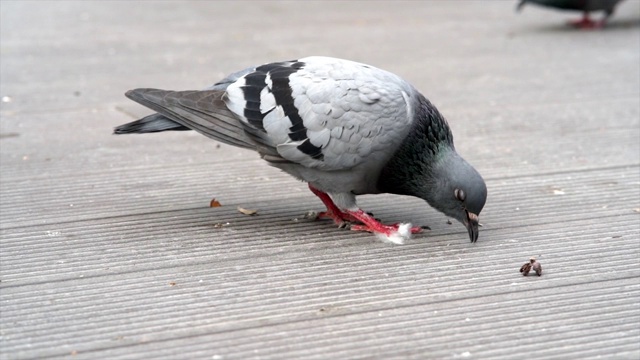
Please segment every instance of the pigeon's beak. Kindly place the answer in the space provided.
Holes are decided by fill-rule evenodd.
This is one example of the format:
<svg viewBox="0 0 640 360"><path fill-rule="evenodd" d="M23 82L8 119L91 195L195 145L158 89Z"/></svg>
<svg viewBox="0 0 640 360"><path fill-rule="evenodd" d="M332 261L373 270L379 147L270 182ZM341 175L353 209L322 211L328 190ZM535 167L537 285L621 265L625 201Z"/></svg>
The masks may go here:
<svg viewBox="0 0 640 360"><path fill-rule="evenodd" d="M479 222L478 215L475 214L467 211L466 213L467 215L467 220L464 225L466 226L469 234L470 240L473 244L477 241L479 233Z"/></svg>

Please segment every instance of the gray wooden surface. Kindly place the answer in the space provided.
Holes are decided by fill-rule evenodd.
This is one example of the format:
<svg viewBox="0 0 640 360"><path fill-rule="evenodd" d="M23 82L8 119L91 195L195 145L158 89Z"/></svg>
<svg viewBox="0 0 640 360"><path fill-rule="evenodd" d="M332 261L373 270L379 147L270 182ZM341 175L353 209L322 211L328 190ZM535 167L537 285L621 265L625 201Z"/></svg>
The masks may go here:
<svg viewBox="0 0 640 360"><path fill-rule="evenodd" d="M0 162L0 359L70 358L77 359L490 358L640 358L640 1L626 0L604 31L575 31L563 23L577 15L527 6L522 14L514 13L515 1L345 2L119 2L1 1ZM189 132L126 136L111 135L113 127L149 112L122 96L126 90L137 87L199 89L244 66L311 55L329 55L361 61L396 72L422 90L450 121L458 151L484 175L490 191L478 244L470 244L465 229L416 199L386 195L361 197L360 204L387 222L407 220L433 228L400 247L382 243L371 235L337 229L329 222L304 220L305 212L323 208L305 185L266 165L251 152L226 146ZM522 277L517 269L531 256L537 256L545 268L543 277ZM238 206L259 211L256 217L238 213ZM217 198L224 206L210 209L210 199Z"/></svg>

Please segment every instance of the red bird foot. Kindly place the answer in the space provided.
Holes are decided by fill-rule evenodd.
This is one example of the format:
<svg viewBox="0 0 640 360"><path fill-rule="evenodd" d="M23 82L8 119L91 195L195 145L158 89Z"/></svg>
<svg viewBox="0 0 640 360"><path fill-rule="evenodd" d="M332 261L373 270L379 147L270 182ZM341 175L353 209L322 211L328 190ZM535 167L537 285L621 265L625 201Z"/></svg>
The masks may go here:
<svg viewBox="0 0 640 360"><path fill-rule="evenodd" d="M397 244L403 244L405 239L409 238L411 234L421 233L425 229L430 229L427 227L414 227L409 223L399 223L388 225L383 224L378 221L377 220L361 210L353 212L348 212L353 216L357 218L363 224L355 224L351 225L351 230L358 231L364 231L376 234L381 240Z"/></svg>
<svg viewBox="0 0 640 360"><path fill-rule="evenodd" d="M365 231L373 233L384 241L397 244L401 244L413 234L419 233L426 229L430 229L427 227L412 227L411 224L397 224L387 225L383 224L371 215L360 209L343 211L337 207L329 195L317 189L309 184L309 188L326 206L328 210L310 216L317 219L332 219L341 229L351 224L350 229L356 231Z"/></svg>
<svg viewBox="0 0 640 360"><path fill-rule="evenodd" d="M596 21L592 20L589 16L585 14L581 19L577 20L572 20L568 22L571 26L578 28L587 30L588 29L598 29L603 27L604 25L604 21Z"/></svg>
<svg viewBox="0 0 640 360"><path fill-rule="evenodd" d="M315 188L309 184L309 188L325 205L327 209L326 211L320 212L315 215L315 219L332 219L336 225L341 228L346 227L350 223L359 221L353 217L349 214L341 210L335 205L333 201L329 196L329 195Z"/></svg>
<svg viewBox="0 0 640 360"><path fill-rule="evenodd" d="M333 220L336 225L340 228L346 228L349 224L359 221L354 218L347 213L340 211L330 210L319 212L312 216L316 219L329 219Z"/></svg>
<svg viewBox="0 0 640 360"><path fill-rule="evenodd" d="M398 244L403 244L406 239L410 238L411 234L419 233L423 231L423 227L412 227L411 223L406 223L387 225L381 223L370 215L359 209L355 211L348 211L349 214L358 220L361 224L357 224L351 225L351 230L358 231L365 231L373 233L383 241Z"/></svg>

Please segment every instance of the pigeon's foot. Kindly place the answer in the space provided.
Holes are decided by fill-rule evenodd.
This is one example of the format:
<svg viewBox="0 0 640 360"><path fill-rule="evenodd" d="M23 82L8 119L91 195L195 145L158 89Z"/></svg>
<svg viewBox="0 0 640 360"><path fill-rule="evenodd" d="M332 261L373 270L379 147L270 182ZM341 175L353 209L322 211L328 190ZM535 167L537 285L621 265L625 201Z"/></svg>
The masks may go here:
<svg viewBox="0 0 640 360"><path fill-rule="evenodd" d="M335 212L331 210L326 211L318 212L315 218L318 219L329 219L333 220L336 225L341 228L345 228L351 223L358 221L346 213L341 211Z"/></svg>
<svg viewBox="0 0 640 360"><path fill-rule="evenodd" d="M604 21L595 21L591 19L588 15L589 14L585 14L581 19L577 20L573 20L568 22L571 26L582 29L598 29L603 27L604 25Z"/></svg>
<svg viewBox="0 0 640 360"><path fill-rule="evenodd" d="M343 228L353 222L357 222L358 220L349 214L339 209L332 200L329 195L317 189L309 184L309 189L323 202L327 209L326 211L320 212L316 214L316 219L332 219L338 227Z"/></svg>
<svg viewBox="0 0 640 360"><path fill-rule="evenodd" d="M375 234L384 241L391 242L397 244L403 244L404 240L409 239L412 234L423 232L423 227L412 227L411 224L406 223L387 225L381 223L370 215L359 209L355 211L348 211L347 213L354 218L358 220L361 224L357 224L351 225L351 230L358 231L367 231Z"/></svg>
<svg viewBox="0 0 640 360"><path fill-rule="evenodd" d="M409 224L399 223L388 225L383 224L370 213L365 212L361 209L351 210L341 210L333 201L330 196L309 184L309 188L326 206L328 210L317 213L313 212L313 216L305 216L316 219L332 219L341 229L350 225L351 230L360 231L367 231L375 234L384 241L397 244L401 244L413 234L421 232L429 227L413 227Z"/></svg>

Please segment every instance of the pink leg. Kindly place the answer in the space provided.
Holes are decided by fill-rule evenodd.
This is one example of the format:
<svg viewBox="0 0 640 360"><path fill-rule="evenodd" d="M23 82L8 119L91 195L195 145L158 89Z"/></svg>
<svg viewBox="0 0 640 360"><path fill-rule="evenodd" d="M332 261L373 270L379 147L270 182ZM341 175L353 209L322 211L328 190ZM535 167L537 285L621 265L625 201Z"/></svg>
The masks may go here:
<svg viewBox="0 0 640 360"><path fill-rule="evenodd" d="M575 27L583 29L594 29L603 27L604 23L605 22L599 21L595 21L590 18L588 12L585 12L582 18L578 20L574 20L569 22L569 24Z"/></svg>
<svg viewBox="0 0 640 360"><path fill-rule="evenodd" d="M340 227L346 226L348 222L356 222L357 219L342 211L337 207L329 195L317 189L310 184L309 183L309 188L315 195L319 197L328 210L318 213L318 218L325 219L332 219Z"/></svg>

